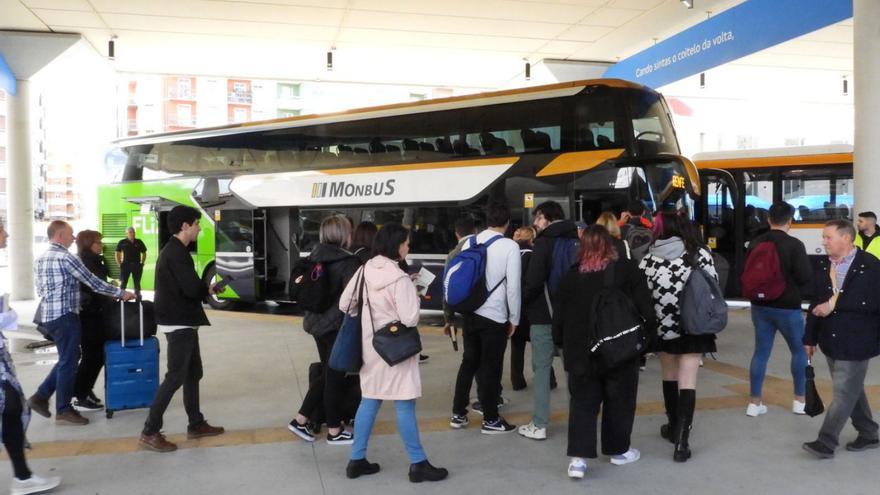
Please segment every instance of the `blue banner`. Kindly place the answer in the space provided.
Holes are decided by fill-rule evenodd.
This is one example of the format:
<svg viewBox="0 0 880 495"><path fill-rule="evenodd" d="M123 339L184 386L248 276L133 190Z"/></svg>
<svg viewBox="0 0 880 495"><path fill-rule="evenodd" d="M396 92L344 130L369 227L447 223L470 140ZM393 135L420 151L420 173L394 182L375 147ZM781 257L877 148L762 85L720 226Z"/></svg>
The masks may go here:
<svg viewBox="0 0 880 495"><path fill-rule="evenodd" d="M656 88L784 42L852 17L853 13L852 0L748 0L610 67L604 74L604 78L620 78Z"/></svg>
<svg viewBox="0 0 880 495"><path fill-rule="evenodd" d="M16 79L11 69L10 69L1 53L0 55L0 89L13 96L16 94Z"/></svg>

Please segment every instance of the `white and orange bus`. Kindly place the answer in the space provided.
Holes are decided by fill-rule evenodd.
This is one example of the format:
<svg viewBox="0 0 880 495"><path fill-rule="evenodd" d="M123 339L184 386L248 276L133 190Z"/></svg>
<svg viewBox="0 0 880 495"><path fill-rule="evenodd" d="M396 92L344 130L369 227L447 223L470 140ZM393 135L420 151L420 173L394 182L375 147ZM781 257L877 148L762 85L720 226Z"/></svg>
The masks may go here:
<svg viewBox="0 0 880 495"><path fill-rule="evenodd" d="M853 219L853 149L851 145L824 145L698 153L692 158L700 173L704 194L698 209L697 220L703 225L707 241L716 252L728 260L731 270L727 290L728 295L739 295L738 281L744 260L744 252L750 240L767 229L768 208L776 201L785 201L793 205L796 210L791 234L803 241L810 256L822 256L821 227L827 220L835 218Z"/></svg>

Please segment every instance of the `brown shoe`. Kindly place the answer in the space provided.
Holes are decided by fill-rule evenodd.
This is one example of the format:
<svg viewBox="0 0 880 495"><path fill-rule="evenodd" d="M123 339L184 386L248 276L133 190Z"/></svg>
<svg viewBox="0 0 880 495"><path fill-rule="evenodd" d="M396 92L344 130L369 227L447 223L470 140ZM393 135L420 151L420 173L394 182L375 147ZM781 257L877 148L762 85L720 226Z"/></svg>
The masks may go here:
<svg viewBox="0 0 880 495"><path fill-rule="evenodd" d="M194 428L188 428L187 437L189 439L196 439L204 437L216 436L224 433L225 429L222 427L218 427L212 426L205 421L203 421L200 425Z"/></svg>
<svg viewBox="0 0 880 495"><path fill-rule="evenodd" d="M177 450L177 445L168 441L163 434L161 432L150 435L142 433L139 439L139 445L149 450L162 453L171 452Z"/></svg>
<svg viewBox="0 0 880 495"><path fill-rule="evenodd" d="M81 415L74 408L70 408L56 415L56 424L62 424L75 425L80 426L89 424L89 420Z"/></svg>
<svg viewBox="0 0 880 495"><path fill-rule="evenodd" d="M27 402L32 411L46 418L51 418L51 413L49 407L49 399L44 399L34 394L29 398Z"/></svg>

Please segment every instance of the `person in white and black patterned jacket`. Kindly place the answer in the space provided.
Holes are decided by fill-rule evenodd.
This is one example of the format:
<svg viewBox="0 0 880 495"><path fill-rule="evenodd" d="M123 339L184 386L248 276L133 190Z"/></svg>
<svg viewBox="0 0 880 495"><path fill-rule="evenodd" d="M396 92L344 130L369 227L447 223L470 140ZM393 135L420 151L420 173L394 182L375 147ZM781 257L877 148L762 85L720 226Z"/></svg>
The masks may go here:
<svg viewBox="0 0 880 495"><path fill-rule="evenodd" d="M698 265L717 279L711 252L700 243L698 231L687 218L670 212L665 212L657 215L654 225L656 240L639 266L645 273L652 296L658 321L659 345L663 382L663 392L668 424L661 426L661 436L675 443L674 461L685 462L691 455L688 442L695 404L695 389L700 359L703 353L716 352L715 335L687 335L682 331L680 321L680 298L693 266Z"/></svg>

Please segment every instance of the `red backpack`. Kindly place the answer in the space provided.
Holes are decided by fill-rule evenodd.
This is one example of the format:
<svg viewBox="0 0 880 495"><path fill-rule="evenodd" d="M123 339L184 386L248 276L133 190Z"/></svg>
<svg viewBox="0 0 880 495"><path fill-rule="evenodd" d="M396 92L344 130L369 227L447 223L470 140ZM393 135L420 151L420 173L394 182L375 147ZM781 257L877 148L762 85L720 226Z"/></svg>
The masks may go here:
<svg viewBox="0 0 880 495"><path fill-rule="evenodd" d="M786 287L786 281L782 269L778 252L775 244L771 241L762 241L754 248L747 258L741 279L742 296L752 301L773 301L782 296Z"/></svg>

